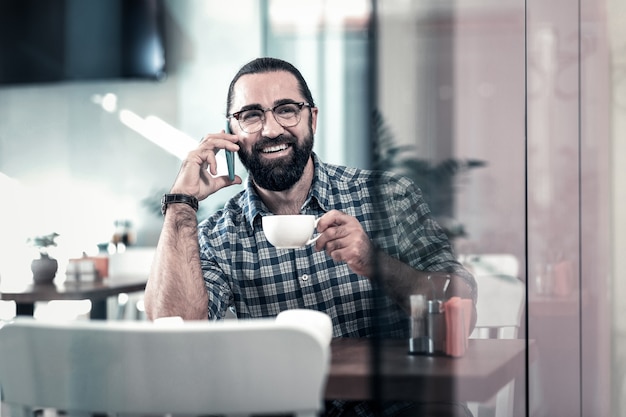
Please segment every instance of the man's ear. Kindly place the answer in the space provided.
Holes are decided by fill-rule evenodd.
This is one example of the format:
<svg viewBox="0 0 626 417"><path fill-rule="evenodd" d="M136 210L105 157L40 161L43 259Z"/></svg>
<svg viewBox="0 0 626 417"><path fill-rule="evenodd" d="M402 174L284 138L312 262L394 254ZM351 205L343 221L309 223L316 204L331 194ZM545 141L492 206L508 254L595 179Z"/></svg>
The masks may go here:
<svg viewBox="0 0 626 417"><path fill-rule="evenodd" d="M311 108L310 109L311 118L311 123L313 134L317 133L316 132L317 117L318 113L318 109L317 107L313 107Z"/></svg>

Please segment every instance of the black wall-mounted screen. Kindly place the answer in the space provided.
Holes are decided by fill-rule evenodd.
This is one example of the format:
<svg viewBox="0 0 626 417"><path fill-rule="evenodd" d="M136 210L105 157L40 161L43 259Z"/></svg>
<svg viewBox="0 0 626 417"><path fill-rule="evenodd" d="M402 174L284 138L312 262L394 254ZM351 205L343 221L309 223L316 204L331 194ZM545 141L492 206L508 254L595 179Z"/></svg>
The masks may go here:
<svg viewBox="0 0 626 417"><path fill-rule="evenodd" d="M166 75L162 0L0 0L0 84L43 83L63 81L130 78L162 80Z"/></svg>

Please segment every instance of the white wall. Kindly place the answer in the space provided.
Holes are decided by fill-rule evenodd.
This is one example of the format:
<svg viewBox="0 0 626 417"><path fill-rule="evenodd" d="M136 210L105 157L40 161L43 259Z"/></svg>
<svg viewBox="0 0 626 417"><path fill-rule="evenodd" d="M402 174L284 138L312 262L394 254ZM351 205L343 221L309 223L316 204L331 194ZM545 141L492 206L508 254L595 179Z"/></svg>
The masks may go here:
<svg viewBox="0 0 626 417"><path fill-rule="evenodd" d="M166 2L169 77L164 82L103 81L0 87L0 222L0 275L3 281L30 278L28 267L33 254L23 245L27 236L55 231L61 234L55 251L59 258L78 256L85 250L93 250L96 244L110 240L116 219L129 219L133 222L137 245L155 245L162 219L147 209L141 200L146 199L157 205L161 193L169 189L179 168L180 159L166 152L123 124L119 118L120 110L129 110L142 118L156 116L195 140L224 126L224 110L228 83L241 65L261 52L259 2L236 0L226 3L215 0L177 0ZM117 97L116 107L110 112L104 110L97 100L110 92ZM213 196L202 204L209 210L221 205L233 190Z"/></svg>

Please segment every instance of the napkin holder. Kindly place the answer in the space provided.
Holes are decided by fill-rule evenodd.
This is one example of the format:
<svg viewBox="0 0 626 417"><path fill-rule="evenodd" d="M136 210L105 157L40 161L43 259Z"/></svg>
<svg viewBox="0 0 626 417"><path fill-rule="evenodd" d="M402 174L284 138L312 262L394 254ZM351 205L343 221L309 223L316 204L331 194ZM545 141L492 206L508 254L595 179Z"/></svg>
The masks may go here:
<svg viewBox="0 0 626 417"><path fill-rule="evenodd" d="M108 257L104 256L84 256L80 258L69 259L66 269L66 280L71 281L77 281L86 282L99 281L108 276Z"/></svg>

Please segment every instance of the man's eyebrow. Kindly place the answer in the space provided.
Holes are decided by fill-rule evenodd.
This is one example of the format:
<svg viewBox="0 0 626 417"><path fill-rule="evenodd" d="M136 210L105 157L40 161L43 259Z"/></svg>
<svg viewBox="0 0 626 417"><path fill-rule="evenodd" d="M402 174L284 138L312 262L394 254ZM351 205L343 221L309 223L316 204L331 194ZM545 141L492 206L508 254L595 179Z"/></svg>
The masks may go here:
<svg viewBox="0 0 626 417"><path fill-rule="evenodd" d="M249 105L245 105L235 112L233 113L237 113L248 110L260 110L264 108L259 104L247 104Z"/></svg>
<svg viewBox="0 0 626 417"><path fill-rule="evenodd" d="M284 99L281 99L274 101L274 106L276 106L284 104L290 104L297 103L305 101L306 100L301 100L286 98L282 98Z"/></svg>
<svg viewBox="0 0 626 417"><path fill-rule="evenodd" d="M272 106L273 107L284 104L298 103L303 101L305 100L300 100L287 98L283 98L278 100L275 100ZM236 113L249 110L262 110L263 108L264 107L257 103L253 103L255 104L249 104L245 105L239 109Z"/></svg>

